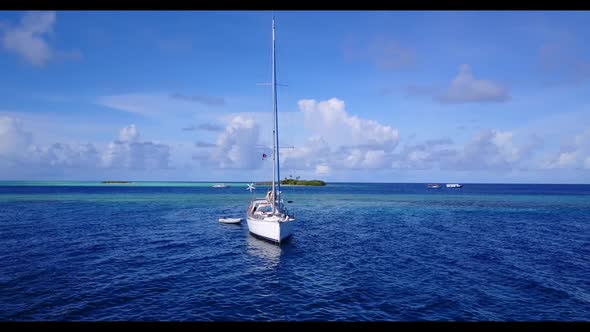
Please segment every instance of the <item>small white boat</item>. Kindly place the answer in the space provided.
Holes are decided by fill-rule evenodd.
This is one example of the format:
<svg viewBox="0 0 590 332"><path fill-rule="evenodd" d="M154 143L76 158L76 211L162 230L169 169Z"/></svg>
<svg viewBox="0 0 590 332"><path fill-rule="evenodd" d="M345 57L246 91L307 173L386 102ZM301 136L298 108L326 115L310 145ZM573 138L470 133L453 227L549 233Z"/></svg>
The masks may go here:
<svg viewBox="0 0 590 332"><path fill-rule="evenodd" d="M461 188L464 187L460 184L446 184L446 188Z"/></svg>
<svg viewBox="0 0 590 332"><path fill-rule="evenodd" d="M216 184L211 187L215 188L227 188L230 186L223 184Z"/></svg>
<svg viewBox="0 0 590 332"><path fill-rule="evenodd" d="M221 217L223 218L219 218L219 222L223 223L234 224L241 223L243 219L244 218L231 218Z"/></svg>

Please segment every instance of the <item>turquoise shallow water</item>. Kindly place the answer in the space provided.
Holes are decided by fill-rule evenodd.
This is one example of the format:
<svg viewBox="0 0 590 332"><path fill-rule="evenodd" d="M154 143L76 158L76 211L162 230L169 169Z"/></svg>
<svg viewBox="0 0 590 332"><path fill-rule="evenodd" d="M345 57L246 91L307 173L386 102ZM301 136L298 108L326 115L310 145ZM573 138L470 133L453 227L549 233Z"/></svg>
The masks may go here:
<svg viewBox="0 0 590 332"><path fill-rule="evenodd" d="M297 218L294 236L280 247L249 236L246 224L226 225L216 222L219 215L244 216L251 196L244 183L228 183L230 188L212 188L212 183L172 182L143 182L107 185L96 182L0 182L0 308L0 320L259 320L430 321L532 320L587 321L590 316L590 185L553 185L467 184L461 189L427 189L425 184L394 184L336 183L323 187L283 187L287 199L294 200L290 207ZM264 195L264 187L259 187L259 196Z"/></svg>
<svg viewBox="0 0 590 332"><path fill-rule="evenodd" d="M0 181L0 186L70 186L87 187L96 186L100 187L111 186L142 187L211 187L215 184L221 183L223 182L193 182L171 181L132 181L129 183L116 183L106 184L101 181ZM225 183L230 186L239 186L241 187L246 185L246 183L238 182Z"/></svg>

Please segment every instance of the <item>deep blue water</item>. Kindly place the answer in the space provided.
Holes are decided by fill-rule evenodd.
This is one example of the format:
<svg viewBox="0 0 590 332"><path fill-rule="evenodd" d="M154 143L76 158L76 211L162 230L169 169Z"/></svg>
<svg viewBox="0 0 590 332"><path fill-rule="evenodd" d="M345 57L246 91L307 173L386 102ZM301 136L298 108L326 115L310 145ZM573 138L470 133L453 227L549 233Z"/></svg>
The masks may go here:
<svg viewBox="0 0 590 332"><path fill-rule="evenodd" d="M34 183L0 182L0 320L110 320L221 321L265 320L416 321L590 321L590 185L535 185L467 184L461 189L427 189L425 184L330 184L325 187L283 187L297 219L294 236L280 247L250 236L245 222L241 225L219 224L219 215L244 216L251 196L242 184L232 184L232 188L216 189L207 184L168 183L121 185L104 185L88 183Z"/></svg>

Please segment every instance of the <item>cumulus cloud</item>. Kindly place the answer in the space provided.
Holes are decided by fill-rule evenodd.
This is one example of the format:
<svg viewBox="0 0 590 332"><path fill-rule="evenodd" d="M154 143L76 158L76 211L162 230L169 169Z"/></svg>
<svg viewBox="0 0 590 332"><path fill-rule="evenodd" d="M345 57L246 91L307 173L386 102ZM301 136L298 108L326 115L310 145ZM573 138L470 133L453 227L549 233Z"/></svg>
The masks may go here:
<svg viewBox="0 0 590 332"><path fill-rule="evenodd" d="M408 96L427 96L442 104L477 103L505 102L511 99L509 92L509 88L497 82L484 79L477 79L473 74L471 68L467 63L460 66L458 75L450 82L449 86L442 88L423 86L412 86L407 89Z"/></svg>
<svg viewBox="0 0 590 332"><path fill-rule="evenodd" d="M315 169L315 174L320 176L325 175L329 175L331 171L331 169L329 165L325 164L318 164Z"/></svg>
<svg viewBox="0 0 590 332"><path fill-rule="evenodd" d="M32 134L24 130L20 120L9 117L0 117L0 159L12 165L21 165L25 167L50 167L73 168L86 167L94 170L97 166L109 168L155 169L160 168L168 168L170 152L170 148L166 145L147 141L140 141L139 131L135 125L126 126L120 130L118 139L110 143L101 153L93 143L55 143L48 145L34 144Z"/></svg>
<svg viewBox="0 0 590 332"><path fill-rule="evenodd" d="M389 163L388 164L389 158L384 150L370 150L366 152L362 164L364 168L374 169L387 167Z"/></svg>
<svg viewBox="0 0 590 332"><path fill-rule="evenodd" d="M574 165L578 158L576 150L569 152L562 152L558 153L555 157L551 159L543 165L543 168L551 169L560 168L566 168Z"/></svg>
<svg viewBox="0 0 590 332"><path fill-rule="evenodd" d="M510 99L508 89L498 83L488 80L480 79L476 79L472 73L470 65L464 64L460 68L459 74L451 83L445 92L437 98L442 103L455 103L478 102L503 102Z"/></svg>
<svg viewBox="0 0 590 332"><path fill-rule="evenodd" d="M349 136L349 143L355 140L352 136L354 126L346 126L341 123L338 131L327 130L310 138L304 145L282 151L281 155L282 165L288 169L306 170L326 173L333 170L362 170L393 169L416 170L438 169L454 171L502 171L523 170L527 168L534 168L533 157L542 143L539 137L522 138L517 142L514 133L508 131L484 130L463 144L457 144L447 137L436 139L429 139L415 143L405 142L398 148L390 148L383 142L390 142L389 147L398 145L398 139L386 139L379 141L372 141L366 137L360 141L370 141L372 144L347 144L329 143L330 135L335 132L343 132L345 136ZM330 121L322 117L317 117L319 127L328 129ZM329 117L329 119L338 119L338 117Z"/></svg>
<svg viewBox="0 0 590 332"><path fill-rule="evenodd" d="M317 134L322 136L326 141L332 145L348 145L359 146L364 145L388 151L394 150L399 140L399 132L390 126L384 125L372 120L367 120L354 116L349 115L346 111L344 101L335 98L319 102L312 99L299 100L298 104L300 110L304 115L305 126L309 128Z"/></svg>
<svg viewBox="0 0 590 332"><path fill-rule="evenodd" d="M109 143L107 147L103 152L101 158L101 166L108 168L148 169L164 169L169 168L170 158L170 147L167 145L149 141L140 141L140 135L135 125L132 124L121 129L119 133L119 139Z"/></svg>
<svg viewBox="0 0 590 332"><path fill-rule="evenodd" d="M494 169L510 169L513 164L520 158L519 151L512 143L512 133L508 132L500 132L493 130L485 130L464 146L453 159L445 161L448 168L463 170Z"/></svg>
<svg viewBox="0 0 590 332"><path fill-rule="evenodd" d="M395 155L391 167L399 169L419 170L430 169L440 164L441 161L447 160L451 160L456 157L457 153L456 149L453 145L453 141L449 138L443 138L439 139L435 139L427 140L421 143L413 144L405 144L399 153Z"/></svg>
<svg viewBox="0 0 590 332"><path fill-rule="evenodd" d="M321 136L314 136L316 137L311 137L303 144L292 149L281 150L281 162L285 169L310 170L317 169L318 164L323 164L325 165L330 162L331 149L326 141Z"/></svg>
<svg viewBox="0 0 590 332"><path fill-rule="evenodd" d="M46 12L26 12L18 25L4 27L1 37L1 42L4 49L19 55L34 66L40 67L45 65L51 60L57 57L68 58L77 58L81 57L80 51L67 52L57 51L49 45L48 38L53 35L53 31L56 20L56 14L53 10Z"/></svg>
<svg viewBox="0 0 590 332"><path fill-rule="evenodd" d="M26 167L94 167L98 161L98 152L94 144L56 143L47 146L38 145L34 143L32 133L28 132L23 128L23 123L18 119L4 116L0 118L0 159L11 166Z"/></svg>
<svg viewBox="0 0 590 332"><path fill-rule="evenodd" d="M387 168L391 164L393 152L399 141L399 132L390 126L384 125L372 120L364 119L348 114L343 101L337 98L333 98L328 100L319 102L312 99L305 99L298 102L299 108L304 116L304 127L311 132L311 136L303 146L299 146L281 152L281 159L285 168L296 169L312 170L317 174L326 174L335 169L368 169Z"/></svg>
<svg viewBox="0 0 590 332"><path fill-rule="evenodd" d="M139 133L137 129L135 124L132 124L128 126L121 129L119 135L119 140L123 142L136 142L139 138Z"/></svg>
<svg viewBox="0 0 590 332"><path fill-rule="evenodd" d="M199 154L194 156L194 159L200 159L204 164L219 168L226 168L251 169L260 167L262 165L261 152L257 147L259 138L259 126L254 119L246 116L237 115L232 118L223 132L219 135L215 145L215 149L208 155Z"/></svg>
<svg viewBox="0 0 590 332"><path fill-rule="evenodd" d="M515 140L512 131L484 130L462 145L454 144L450 138L433 139L415 144L403 144L400 152L394 155L392 167L409 170L424 170L437 168L452 171L505 171L522 170L530 168L536 168L532 158L543 143L539 137L533 136L524 139L519 145Z"/></svg>
<svg viewBox="0 0 590 332"><path fill-rule="evenodd" d="M100 160L99 152L95 146L89 143L85 144L75 144L55 143L45 147L43 146L32 145L28 150L29 158L28 162L41 166L69 168L83 168L81 167L95 168Z"/></svg>
<svg viewBox="0 0 590 332"><path fill-rule="evenodd" d="M564 144L560 147L560 151L553 155L548 157L542 162L541 167L545 169L581 168L586 169L590 169L590 129L588 129L580 134L575 136L571 141Z"/></svg>
<svg viewBox="0 0 590 332"><path fill-rule="evenodd" d="M10 117L4 116L0 116L0 156L6 158L18 156L25 152L32 142L32 133L24 131L22 122L20 120Z"/></svg>

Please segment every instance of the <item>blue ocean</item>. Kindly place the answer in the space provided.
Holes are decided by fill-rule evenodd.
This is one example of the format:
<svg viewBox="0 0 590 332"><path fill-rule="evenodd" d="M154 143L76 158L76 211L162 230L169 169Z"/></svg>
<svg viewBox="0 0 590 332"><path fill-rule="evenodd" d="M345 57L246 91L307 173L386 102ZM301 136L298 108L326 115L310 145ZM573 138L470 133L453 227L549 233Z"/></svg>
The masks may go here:
<svg viewBox="0 0 590 332"><path fill-rule="evenodd" d="M428 189L425 184L331 183L324 187L283 187L284 196L297 220L293 236L280 246L257 239L248 233L246 221L237 225L218 223L219 216L244 217L252 194L246 190L246 183L227 183L230 188L212 188L213 183L141 182L126 184L103 184L99 182L32 182L0 181L0 320L9 321L588 321L590 317L590 185L464 184L463 188ZM264 196L266 187L259 187L255 196Z"/></svg>

